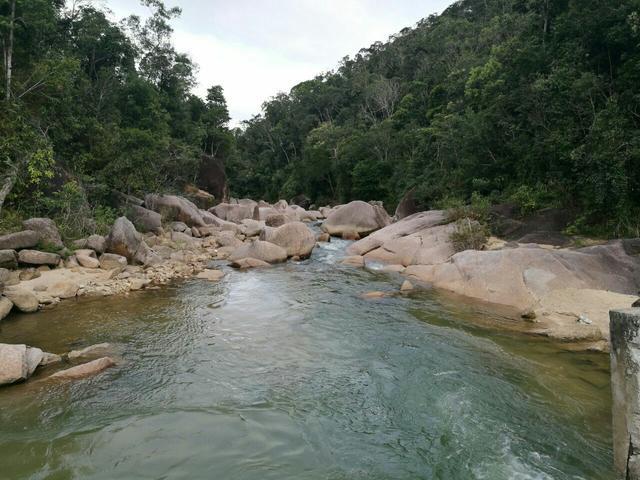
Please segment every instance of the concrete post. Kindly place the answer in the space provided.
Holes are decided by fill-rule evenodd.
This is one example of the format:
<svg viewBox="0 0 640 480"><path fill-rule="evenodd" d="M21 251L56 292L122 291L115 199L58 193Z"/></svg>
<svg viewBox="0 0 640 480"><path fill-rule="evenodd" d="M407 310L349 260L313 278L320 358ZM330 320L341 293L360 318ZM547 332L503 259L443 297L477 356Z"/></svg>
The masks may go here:
<svg viewBox="0 0 640 480"><path fill-rule="evenodd" d="M640 308L610 311L611 357L611 384L613 400L613 435L614 465L618 478L629 480L640 480Z"/></svg>

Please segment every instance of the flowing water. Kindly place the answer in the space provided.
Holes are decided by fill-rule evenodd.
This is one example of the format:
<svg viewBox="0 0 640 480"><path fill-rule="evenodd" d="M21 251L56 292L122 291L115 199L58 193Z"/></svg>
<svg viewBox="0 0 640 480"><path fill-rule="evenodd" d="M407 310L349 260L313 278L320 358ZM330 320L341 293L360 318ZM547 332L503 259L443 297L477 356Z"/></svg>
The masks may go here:
<svg viewBox="0 0 640 480"><path fill-rule="evenodd" d="M369 301L358 296L365 291L398 289L400 278L337 265L345 244L341 240L319 247L308 261L248 272L230 272L220 284L193 280L159 290L131 293L130 297L69 301L48 312L9 318L0 325L0 343L27 343L57 353L103 341L114 343L122 360L119 366L91 379L68 383L45 381L46 371L27 383L0 389L0 479L488 479L612 479L608 360L606 355L571 353L530 337L474 326L474 319L486 321L486 315L430 292Z"/></svg>

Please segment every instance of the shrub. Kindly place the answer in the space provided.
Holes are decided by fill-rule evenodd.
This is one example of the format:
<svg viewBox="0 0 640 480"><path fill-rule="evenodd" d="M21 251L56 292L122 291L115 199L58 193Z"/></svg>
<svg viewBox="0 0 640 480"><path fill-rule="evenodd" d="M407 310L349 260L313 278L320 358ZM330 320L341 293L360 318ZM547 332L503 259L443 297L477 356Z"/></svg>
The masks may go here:
<svg viewBox="0 0 640 480"><path fill-rule="evenodd" d="M481 250L488 238L488 230L486 226L469 218L466 218L457 220L455 230L450 234L450 239L456 252L460 252L466 250Z"/></svg>
<svg viewBox="0 0 640 480"><path fill-rule="evenodd" d="M451 197L444 198L441 204L443 208L447 210L447 217L450 222L465 219L471 219L483 223L487 221L491 204L489 198L482 196L476 192L474 192L471 197L470 204L465 204L462 200Z"/></svg>

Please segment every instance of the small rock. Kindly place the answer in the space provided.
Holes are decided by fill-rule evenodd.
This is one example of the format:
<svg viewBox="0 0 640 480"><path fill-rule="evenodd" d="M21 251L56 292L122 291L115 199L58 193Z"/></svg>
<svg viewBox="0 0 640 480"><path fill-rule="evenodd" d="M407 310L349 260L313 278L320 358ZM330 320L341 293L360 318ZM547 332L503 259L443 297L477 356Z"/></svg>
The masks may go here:
<svg viewBox="0 0 640 480"><path fill-rule="evenodd" d="M589 318L584 315L580 315L577 321L577 323L578 323L586 325L591 325L592 323L592 322Z"/></svg>
<svg viewBox="0 0 640 480"><path fill-rule="evenodd" d="M220 280L225 276L224 272L220 270L206 269L205 269L197 275L197 278L216 282Z"/></svg>
<svg viewBox="0 0 640 480"><path fill-rule="evenodd" d="M74 367L54 373L50 378L63 379L78 379L97 374L115 365L116 365L115 361L109 357L104 357L75 367Z"/></svg>
<svg viewBox="0 0 640 480"><path fill-rule="evenodd" d="M632 306L634 308L640 308L640 299L639 299L633 303Z"/></svg>
<svg viewBox="0 0 640 480"><path fill-rule="evenodd" d="M137 291L142 289L149 285L152 282L148 279L144 278L134 278L130 279L130 289L133 291Z"/></svg>
<svg viewBox="0 0 640 480"><path fill-rule="evenodd" d="M385 292L379 291L370 291L372 292L367 292L361 295L362 298L367 299L376 299L385 297L387 295Z"/></svg>
<svg viewBox="0 0 640 480"><path fill-rule="evenodd" d="M58 363L62 361L62 357L60 355L52 354L54 353L43 352L43 356L41 361L40 362L40 366L46 366L51 364Z"/></svg>
<svg viewBox="0 0 640 480"><path fill-rule="evenodd" d="M521 318L531 321L535 320L537 317L537 316L534 310L530 309L525 311L521 314Z"/></svg>
<svg viewBox="0 0 640 480"><path fill-rule="evenodd" d="M41 363L43 359L44 355L43 351L41 349L33 347L27 347L26 350L25 360L27 368L27 378L31 376L36 369Z"/></svg>
<svg viewBox="0 0 640 480"><path fill-rule="evenodd" d="M80 358L95 357L109 355L113 350L113 346L108 343L102 343L98 344L92 345L80 350L74 350L68 353L67 356L70 360L75 360Z"/></svg>
<svg viewBox="0 0 640 480"><path fill-rule="evenodd" d="M405 280L401 286L400 289L401 292L408 292L414 290L414 286L410 281L406 280Z"/></svg>
<svg viewBox="0 0 640 480"><path fill-rule="evenodd" d="M331 236L327 233L321 233L316 237L316 241L322 243L326 242L330 242L331 238Z"/></svg>

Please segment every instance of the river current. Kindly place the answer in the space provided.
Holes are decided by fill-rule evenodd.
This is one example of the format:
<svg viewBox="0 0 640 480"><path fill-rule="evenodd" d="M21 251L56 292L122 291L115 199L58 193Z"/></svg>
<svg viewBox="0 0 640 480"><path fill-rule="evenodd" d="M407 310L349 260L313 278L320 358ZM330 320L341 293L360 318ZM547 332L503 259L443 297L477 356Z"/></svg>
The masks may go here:
<svg viewBox="0 0 640 480"><path fill-rule="evenodd" d="M488 314L432 291L372 300L359 295L372 290L398 290L401 277L339 265L347 242L336 240L318 247L310 260L246 272L230 271L219 284L195 279L154 290L132 293L127 297L66 301L53 310L30 315L13 315L0 324L0 343L26 343L56 353L101 342L113 343L121 364L93 378L70 383L45 381L46 370L27 383L0 389L0 479L442 479L612 479L611 424L608 356L573 352L539 339L486 327Z"/></svg>

